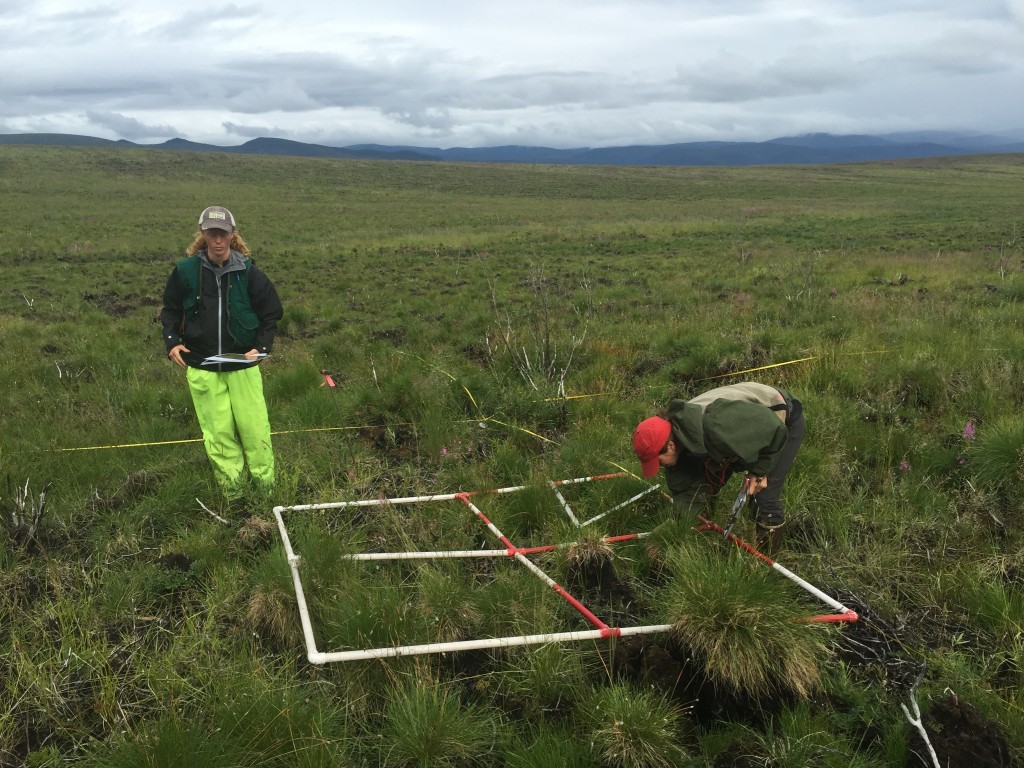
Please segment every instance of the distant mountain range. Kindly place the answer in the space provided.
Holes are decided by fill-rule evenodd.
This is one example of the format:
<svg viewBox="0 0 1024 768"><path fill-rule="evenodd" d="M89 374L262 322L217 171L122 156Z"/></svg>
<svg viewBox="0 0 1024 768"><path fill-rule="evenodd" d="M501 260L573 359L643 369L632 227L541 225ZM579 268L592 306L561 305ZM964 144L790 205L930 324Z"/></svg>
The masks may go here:
<svg viewBox="0 0 1024 768"><path fill-rule="evenodd" d="M1024 153L1024 129L1012 135L977 134L933 131L864 135L835 135L823 133L777 138L761 142L696 142L656 145L561 149L517 145L473 148L442 148L369 144L335 147L274 138L257 138L236 146L220 146L175 139L158 144L139 144L125 140L113 140L67 134L0 134L0 144L22 144L146 149L327 158L341 158L494 163L522 163L596 165L683 166L738 166L776 164L822 164L983 154Z"/></svg>

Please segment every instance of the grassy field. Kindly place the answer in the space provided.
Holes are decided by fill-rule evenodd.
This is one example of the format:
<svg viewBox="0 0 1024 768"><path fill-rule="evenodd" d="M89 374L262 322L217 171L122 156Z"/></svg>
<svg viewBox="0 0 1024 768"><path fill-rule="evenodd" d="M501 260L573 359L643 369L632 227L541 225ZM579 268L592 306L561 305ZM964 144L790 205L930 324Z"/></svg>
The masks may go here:
<svg viewBox="0 0 1024 768"><path fill-rule="evenodd" d="M1024 284L1024 156L998 156L821 167L667 168L457 165L8 146L0 148L0 392L0 765L393 766L851 766L932 765L925 745L901 708L916 700L942 764L1012 765L1024 758L1024 432L1020 321ZM579 543L532 559L612 625L674 624L665 635L318 666L307 663L289 570L271 507L511 487L527 491L478 501L481 510L518 546ZM500 547L462 502L300 513L287 516L322 651L586 629L590 626L530 572L509 560L355 563L350 553ZM667 401L734 380L737 376L791 389L805 404L809 431L786 490L788 534L779 562L863 615L846 628L795 621L822 610L806 593L717 537L695 533L654 493L582 530L573 526L544 481L639 469L631 450L631 428ZM274 496L230 504L218 495L181 371L164 358L157 319L163 285L206 204L228 205L256 261L274 281L287 309L272 359L263 367L279 472ZM633 475L565 490L580 520L610 508L649 485ZM652 531L651 538L607 547L601 537ZM324 368L339 386L320 387Z"/></svg>

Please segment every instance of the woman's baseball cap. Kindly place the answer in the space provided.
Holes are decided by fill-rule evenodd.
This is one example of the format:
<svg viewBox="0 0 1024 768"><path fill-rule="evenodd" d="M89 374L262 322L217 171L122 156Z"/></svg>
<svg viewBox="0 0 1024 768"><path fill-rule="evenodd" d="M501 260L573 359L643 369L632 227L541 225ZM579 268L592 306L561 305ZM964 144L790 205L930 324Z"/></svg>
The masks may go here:
<svg viewBox="0 0 1024 768"><path fill-rule="evenodd" d="M199 219L199 230L218 229L229 231L236 229L235 219L229 210L220 206L210 206L203 211Z"/></svg>
<svg viewBox="0 0 1024 768"><path fill-rule="evenodd" d="M654 477L658 472L660 467L659 456L671 436L671 424L665 419L655 416L644 420L636 427L633 437L633 444L634 450L641 462L643 476L647 478Z"/></svg>

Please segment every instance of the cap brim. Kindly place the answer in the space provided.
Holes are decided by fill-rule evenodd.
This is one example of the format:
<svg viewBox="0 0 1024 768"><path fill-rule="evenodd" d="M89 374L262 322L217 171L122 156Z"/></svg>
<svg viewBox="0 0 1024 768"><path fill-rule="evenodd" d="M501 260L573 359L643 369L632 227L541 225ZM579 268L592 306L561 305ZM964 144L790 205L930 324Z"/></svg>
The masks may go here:
<svg viewBox="0 0 1024 768"><path fill-rule="evenodd" d="M658 474L660 467L659 457L656 455L648 460L643 460L641 464L642 468L642 473L645 478L652 478Z"/></svg>

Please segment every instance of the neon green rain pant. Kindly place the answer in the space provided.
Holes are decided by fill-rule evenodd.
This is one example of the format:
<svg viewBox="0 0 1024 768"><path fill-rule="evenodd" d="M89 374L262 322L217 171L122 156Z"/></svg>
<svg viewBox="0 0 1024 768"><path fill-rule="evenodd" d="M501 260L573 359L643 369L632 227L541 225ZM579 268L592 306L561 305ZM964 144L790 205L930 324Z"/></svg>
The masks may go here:
<svg viewBox="0 0 1024 768"><path fill-rule="evenodd" d="M217 481L229 496L239 492L246 463L252 478L262 485L269 486L274 483L274 457L272 452L270 427L260 371L255 366L226 373L212 372L191 367L187 368L187 378L197 417L201 427L207 454L212 463Z"/></svg>

